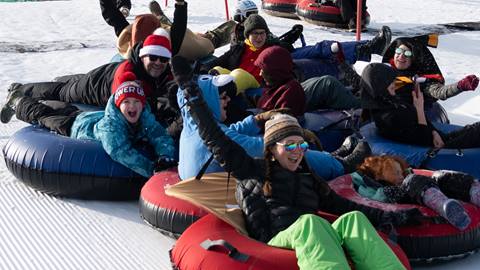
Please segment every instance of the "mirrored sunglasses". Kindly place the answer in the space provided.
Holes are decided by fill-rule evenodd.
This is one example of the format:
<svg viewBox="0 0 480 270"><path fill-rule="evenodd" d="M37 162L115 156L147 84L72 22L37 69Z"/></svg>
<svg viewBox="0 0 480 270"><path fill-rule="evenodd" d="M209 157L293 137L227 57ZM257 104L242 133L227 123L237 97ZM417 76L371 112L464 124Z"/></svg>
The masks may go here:
<svg viewBox="0 0 480 270"><path fill-rule="evenodd" d="M396 54L402 54L406 57L409 58L413 56L413 52L411 50L407 50L400 48L396 48L395 53Z"/></svg>
<svg viewBox="0 0 480 270"><path fill-rule="evenodd" d="M154 62L158 60L160 60L161 63L165 63L169 62L170 58L154 55L148 55L150 61Z"/></svg>
<svg viewBox="0 0 480 270"><path fill-rule="evenodd" d="M287 144L285 143L281 143L277 142L276 144L280 145L284 147L285 151L290 152L296 150L297 148L303 151L304 153L307 149L308 151L309 146L308 142L304 141L300 143L291 143Z"/></svg>

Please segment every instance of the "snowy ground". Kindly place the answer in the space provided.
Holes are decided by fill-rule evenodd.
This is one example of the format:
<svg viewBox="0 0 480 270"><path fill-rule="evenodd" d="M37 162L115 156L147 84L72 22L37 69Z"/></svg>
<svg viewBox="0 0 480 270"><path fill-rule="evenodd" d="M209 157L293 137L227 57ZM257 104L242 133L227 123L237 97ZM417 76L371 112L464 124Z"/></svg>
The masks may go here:
<svg viewBox="0 0 480 270"><path fill-rule="evenodd" d="M14 178L6 168L4 162L0 162L0 269L170 269L167 251L175 241L146 226L139 216L137 202L104 202L71 200L46 196L27 187ZM91 0L0 3L0 16L3 22L0 27L0 103L5 99L7 86L13 82L49 81L56 76L85 72L109 61L115 53L115 36L113 30L102 20L98 2ZM396 1L368 0L369 11L372 16L372 28L387 24L394 30L405 30L419 25L463 21L477 21L479 17L480 0L410 0ZM448 83L454 82L471 73L480 74L480 31L441 35L439 48L432 50ZM192 30L201 32L214 27L224 21L224 0L189 0L189 25ZM478 91L464 93L443 103L454 123L465 124L480 120L480 113L475 106L480 106L480 96ZM304 24L307 43L311 44L322 39L334 39L342 41L354 40L354 35L348 33L334 34L302 22L271 17L265 16L273 33L283 33L296 23ZM433 269L478 269L480 265L480 255L476 254L467 258L444 264L427 267ZM7 125L0 125L0 147L4 146L10 136L25 124L14 119ZM133 1L132 15L148 12L148 1ZM170 16L173 11L173 1L169 1L169 5L165 10ZM356 68L361 69L365 64L359 63ZM229 4L233 7L234 0L229 0ZM371 39L371 33L364 38Z"/></svg>

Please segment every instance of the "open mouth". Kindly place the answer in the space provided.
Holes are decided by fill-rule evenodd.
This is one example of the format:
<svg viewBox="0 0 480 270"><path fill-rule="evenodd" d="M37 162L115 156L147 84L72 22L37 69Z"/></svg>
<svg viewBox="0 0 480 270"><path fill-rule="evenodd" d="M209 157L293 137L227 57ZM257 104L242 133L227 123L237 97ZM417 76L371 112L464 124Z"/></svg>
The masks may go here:
<svg viewBox="0 0 480 270"><path fill-rule="evenodd" d="M135 111L130 111L127 113L129 117L134 118L137 114L137 112Z"/></svg>

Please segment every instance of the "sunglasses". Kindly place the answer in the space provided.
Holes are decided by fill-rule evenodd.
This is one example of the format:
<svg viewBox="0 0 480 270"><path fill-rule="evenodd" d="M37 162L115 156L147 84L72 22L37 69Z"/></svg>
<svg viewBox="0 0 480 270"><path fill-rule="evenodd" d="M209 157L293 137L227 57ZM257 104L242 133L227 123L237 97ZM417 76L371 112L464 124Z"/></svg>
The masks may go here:
<svg viewBox="0 0 480 270"><path fill-rule="evenodd" d="M297 148L303 151L304 153L309 147L309 146L308 142L304 141L300 143L288 143L290 144L276 142L277 145L280 145L284 147L285 151L290 152L296 150Z"/></svg>
<svg viewBox="0 0 480 270"><path fill-rule="evenodd" d="M413 56L413 52L411 50L407 50L400 48L396 48L395 53L396 54L402 54L406 57L409 58Z"/></svg>
<svg viewBox="0 0 480 270"><path fill-rule="evenodd" d="M165 63L169 62L170 58L154 55L148 55L149 59L152 62L156 62L154 61L160 60L161 63Z"/></svg>

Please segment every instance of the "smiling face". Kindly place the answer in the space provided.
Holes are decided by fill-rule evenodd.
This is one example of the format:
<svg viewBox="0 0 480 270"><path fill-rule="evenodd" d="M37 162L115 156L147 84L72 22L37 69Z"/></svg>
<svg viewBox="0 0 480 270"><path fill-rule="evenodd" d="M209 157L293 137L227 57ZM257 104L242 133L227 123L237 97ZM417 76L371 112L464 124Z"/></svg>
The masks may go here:
<svg viewBox="0 0 480 270"><path fill-rule="evenodd" d="M304 151L300 147L296 147L293 151L287 151L285 146L293 143L300 144L305 141L303 137L297 135L293 135L285 138L269 148L275 159L282 167L292 172L296 171L299 165L302 160L304 155Z"/></svg>
<svg viewBox="0 0 480 270"><path fill-rule="evenodd" d="M261 48L265 45L267 38L267 31L263 29L254 29L248 34L248 38L252 45L257 49Z"/></svg>
<svg viewBox="0 0 480 270"><path fill-rule="evenodd" d="M126 97L120 104L119 109L122 114L125 118L130 124L136 124L138 121L141 115L143 109L143 105L141 101L139 99L132 97Z"/></svg>
<svg viewBox="0 0 480 270"><path fill-rule="evenodd" d="M219 96L220 102L220 121L223 122L226 120L227 116L226 108L228 104L228 103L231 99L230 98L227 94L228 93L224 92Z"/></svg>
<svg viewBox="0 0 480 270"><path fill-rule="evenodd" d="M395 67L399 70L403 70L407 69L411 66L412 62L412 54L411 56L412 51L411 48L407 47L408 46L401 44L397 49L394 55L394 61ZM406 56L409 55L410 53L410 56Z"/></svg>
<svg viewBox="0 0 480 270"><path fill-rule="evenodd" d="M143 64L146 71L150 76L154 78L158 78L166 69L168 64L168 58L155 56L151 57L150 55L146 55L141 58Z"/></svg>

